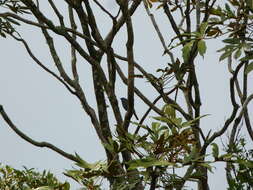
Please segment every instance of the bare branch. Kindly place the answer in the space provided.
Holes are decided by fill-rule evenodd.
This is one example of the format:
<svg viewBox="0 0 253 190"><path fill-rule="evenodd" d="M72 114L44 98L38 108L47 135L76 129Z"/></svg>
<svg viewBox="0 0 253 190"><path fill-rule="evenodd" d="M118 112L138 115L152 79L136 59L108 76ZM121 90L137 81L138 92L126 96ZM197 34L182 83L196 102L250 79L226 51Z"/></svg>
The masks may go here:
<svg viewBox="0 0 253 190"><path fill-rule="evenodd" d="M41 28L52 30L53 29L45 25L38 23L32 21L21 17L12 13L6 12L4 13L0 13L0 17L7 18L7 17L11 17L23 22L24 23ZM97 43L89 37L83 34L82 34L79 32L70 28L65 27L61 27L61 30L68 32L69 32L76 35L81 38L87 40L93 45L99 47Z"/></svg>
<svg viewBox="0 0 253 190"><path fill-rule="evenodd" d="M240 70L244 64L244 62L241 62L237 67L234 74L230 80L230 96L233 107L233 110L230 116L226 121L224 125L219 131L214 133L209 139L207 139L202 148L201 152L205 152L206 149L209 144L215 139L220 136L226 131L229 126L234 120L236 116L237 112L239 108L239 105L236 103L235 96L234 84L238 74ZM247 107L247 104L246 105Z"/></svg>
<svg viewBox="0 0 253 190"><path fill-rule="evenodd" d="M105 39L107 46L111 45L113 40L117 33L125 23L126 19L124 16L121 16L118 20L116 24L115 22L115 26L113 26L112 30L109 32ZM129 14L132 16L136 10L139 6L142 1L143 0L134 0L130 8L129 9Z"/></svg>
<svg viewBox="0 0 253 190"><path fill-rule="evenodd" d="M239 116L242 116L244 113L248 105L253 98L253 94L251 94L251 95L247 97L242 106L241 110L239 114Z"/></svg>
<svg viewBox="0 0 253 190"><path fill-rule="evenodd" d="M166 15L167 15L167 16L174 31L177 35L177 36L182 43L183 39L180 32L174 19L171 13L167 4L166 2L163 7Z"/></svg>
<svg viewBox="0 0 253 190"><path fill-rule="evenodd" d="M150 18L153 25L156 31L161 42L164 49L164 53L167 53L170 57L172 64L174 64L175 63L174 56L169 50L166 45L164 38L159 28L154 16L150 11L148 7L147 3L144 2L145 0L142 1L145 3L143 3L145 8L146 12Z"/></svg>
<svg viewBox="0 0 253 190"><path fill-rule="evenodd" d="M128 108L123 124L123 128L127 130L130 123L130 118L132 117L134 110L134 54L133 50L134 42L134 35L131 17L128 8L128 3L126 0L123 4L122 2L121 8L126 21L127 31L127 40L126 47L127 51L128 69L128 79L127 83L128 89L128 93L127 97L128 101Z"/></svg>
<svg viewBox="0 0 253 190"><path fill-rule="evenodd" d="M72 44L71 47L71 59L72 73L75 80L76 81L78 82L79 80L79 78L76 65L77 59L76 55L76 51L74 47L73 46ZM69 16L71 27L74 30L78 29L77 28L74 17L73 10L70 6L68 8L69 12ZM72 37L75 41L76 39L76 34L74 34L73 33Z"/></svg>
<svg viewBox="0 0 253 190"><path fill-rule="evenodd" d="M235 80L235 84L238 95L242 102L243 95L239 84L237 77ZM233 76L234 72L232 68L232 56L231 54L228 58L228 69L229 71Z"/></svg>
<svg viewBox="0 0 253 190"><path fill-rule="evenodd" d="M189 35L191 32L191 23L190 12L190 8L191 4L190 0L187 0L186 3L186 8L185 12L186 20L186 31Z"/></svg>
<svg viewBox="0 0 253 190"><path fill-rule="evenodd" d="M115 20L115 18L110 12L105 9L103 5L100 4L97 0L93 0L103 12L107 14L112 20Z"/></svg>
<svg viewBox="0 0 253 190"><path fill-rule="evenodd" d="M1 115L5 121L14 132L23 139L33 145L39 147L46 147L56 152L66 158L75 162L80 163L80 160L73 155L66 152L47 142L39 142L34 140L28 136L18 129L14 123L11 120L5 111L2 105L0 105L0 113Z"/></svg>
<svg viewBox="0 0 253 190"><path fill-rule="evenodd" d="M76 85L74 81L69 77L65 71L65 70L59 57L56 51L53 38L52 38L46 30L42 28L42 31L44 35L52 57L57 68L61 76L67 83L73 87Z"/></svg>
<svg viewBox="0 0 253 190"><path fill-rule="evenodd" d="M163 115L163 112L158 108L151 102L150 102L148 98L144 95L143 94L139 89L135 87L134 90L135 92L143 101L144 102L158 114L161 115ZM124 74L118 65L116 65L116 68L118 73L122 80L126 85L128 84L127 80L128 80L124 75Z"/></svg>
<svg viewBox="0 0 253 190"><path fill-rule="evenodd" d="M192 120L192 117L183 110L175 101L170 98L163 92L161 92L161 89L156 84L152 82L153 80L149 73L146 72L139 64L135 62L135 66L150 82L152 86L156 89L159 94L162 93L163 98L167 101L165 102L174 105L176 110L180 112L184 117L184 118L188 120ZM135 92L141 99L157 113L160 115L162 115L164 114L160 111L159 111L152 106L153 104L141 95L141 92L137 89L136 88ZM118 65L117 67L117 71L118 71L120 76L124 83L128 82L127 81L127 80L124 76L123 72L120 70L119 69ZM127 61L127 58L124 57L117 54L115 54L115 57L124 61Z"/></svg>
<svg viewBox="0 0 253 190"><path fill-rule="evenodd" d="M53 9L58 18L60 22L61 26L64 26L64 18L60 12L57 8L52 0L48 0L49 2L49 3Z"/></svg>
<svg viewBox="0 0 253 190"><path fill-rule="evenodd" d="M99 31L99 29L97 25L95 16L94 16L92 8L91 9L89 1L85 1L84 3L85 3L86 10L88 15L87 16L87 21L88 21L87 23L91 29L91 33L94 39L95 39L99 46L101 46L101 49L106 49L106 47L107 47L105 42L102 37L102 36ZM80 17L80 14L79 15Z"/></svg>
<svg viewBox="0 0 253 190"><path fill-rule="evenodd" d="M143 116L140 121L139 124L136 129L134 133L136 135L137 135L141 127L141 126L152 109L150 106ZM152 103L154 105L163 97L161 95L157 97Z"/></svg>
<svg viewBox="0 0 253 190"><path fill-rule="evenodd" d="M12 37L13 37L18 41L22 42L31 58L44 70L47 72L59 81L65 86L70 93L76 95L76 93L70 88L66 82L62 80L59 76L45 66L40 62L32 52L30 48L25 40L21 38L18 38L13 35Z"/></svg>

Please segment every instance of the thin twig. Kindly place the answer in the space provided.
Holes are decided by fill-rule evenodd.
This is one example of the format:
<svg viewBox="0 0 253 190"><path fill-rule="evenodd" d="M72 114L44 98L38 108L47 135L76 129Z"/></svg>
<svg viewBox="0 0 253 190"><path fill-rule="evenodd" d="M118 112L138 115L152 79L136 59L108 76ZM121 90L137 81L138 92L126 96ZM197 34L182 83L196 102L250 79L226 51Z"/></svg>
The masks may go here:
<svg viewBox="0 0 253 190"><path fill-rule="evenodd" d="M102 11L106 13L112 20L115 20L115 18L109 11L105 9L103 5L100 4L97 0L93 0L99 7Z"/></svg>
<svg viewBox="0 0 253 190"><path fill-rule="evenodd" d="M58 18L61 25L62 26L66 25L64 23L64 17L63 16L57 8L52 0L48 0L49 2L49 3L53 9Z"/></svg>
<svg viewBox="0 0 253 190"><path fill-rule="evenodd" d="M150 11L148 6L147 3L144 2L146 0L143 0L143 2L147 15L149 16L154 27L157 33L162 45L164 49L164 53L167 53L170 57L172 64L174 64L175 63L174 56L169 50L166 45L164 38L159 28L154 16Z"/></svg>
<svg viewBox="0 0 253 190"><path fill-rule="evenodd" d="M11 36L16 39L18 41L22 42L29 55L35 62L36 63L44 70L47 72L59 81L65 86L70 93L76 95L76 92L72 90L64 80L63 80L56 74L41 63L37 58L32 52L29 46L25 40L21 38L18 38L13 35Z"/></svg>
<svg viewBox="0 0 253 190"><path fill-rule="evenodd" d="M76 81L80 80L79 79L79 75L78 74L76 64L77 62L76 51L72 44L71 47L71 59L72 73L75 80ZM71 26L72 29L75 30L77 29L77 26L75 22L74 15L72 7L69 6L68 8L69 10L69 18ZM76 40L76 34L73 33L72 36L73 39Z"/></svg>

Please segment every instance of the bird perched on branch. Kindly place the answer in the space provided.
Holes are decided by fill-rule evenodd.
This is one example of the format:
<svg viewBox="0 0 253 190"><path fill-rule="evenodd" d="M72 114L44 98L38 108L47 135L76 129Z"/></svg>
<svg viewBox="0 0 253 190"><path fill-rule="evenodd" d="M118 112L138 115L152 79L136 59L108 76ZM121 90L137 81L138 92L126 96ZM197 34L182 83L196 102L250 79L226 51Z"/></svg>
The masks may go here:
<svg viewBox="0 0 253 190"><path fill-rule="evenodd" d="M128 109L128 100L127 99L122 97L121 100L123 108L127 111ZM133 113L136 119L139 120L139 119L134 109Z"/></svg>

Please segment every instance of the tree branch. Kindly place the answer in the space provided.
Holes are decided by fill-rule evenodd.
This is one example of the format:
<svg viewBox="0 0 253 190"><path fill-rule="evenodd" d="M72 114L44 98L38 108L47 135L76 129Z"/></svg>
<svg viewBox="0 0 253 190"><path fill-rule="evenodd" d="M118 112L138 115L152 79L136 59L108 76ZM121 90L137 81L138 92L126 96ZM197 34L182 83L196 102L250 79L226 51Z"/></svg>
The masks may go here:
<svg viewBox="0 0 253 190"><path fill-rule="evenodd" d="M79 159L73 155L66 152L47 142L39 142L34 140L28 136L18 129L15 125L11 120L5 111L2 105L0 105L0 113L3 118L5 121L14 132L23 139L31 144L38 147L46 147L56 152L64 157L77 163L81 163Z"/></svg>
<svg viewBox="0 0 253 190"><path fill-rule="evenodd" d="M144 2L146 0L143 0L143 2L147 15L149 16L154 27L157 33L162 45L164 49L164 53L167 53L170 57L172 64L176 63L175 62L173 53L170 52L169 49L168 49L163 36L159 28L154 16L150 11L148 7L147 3Z"/></svg>
<svg viewBox="0 0 253 190"><path fill-rule="evenodd" d="M35 62L36 63L45 71L47 72L55 78L65 86L70 93L76 95L76 94L68 85L68 84L52 71L42 64L36 57L32 52L26 41L24 39L15 37L13 34L12 37L16 39L18 41L22 42L25 47L25 48L29 55Z"/></svg>

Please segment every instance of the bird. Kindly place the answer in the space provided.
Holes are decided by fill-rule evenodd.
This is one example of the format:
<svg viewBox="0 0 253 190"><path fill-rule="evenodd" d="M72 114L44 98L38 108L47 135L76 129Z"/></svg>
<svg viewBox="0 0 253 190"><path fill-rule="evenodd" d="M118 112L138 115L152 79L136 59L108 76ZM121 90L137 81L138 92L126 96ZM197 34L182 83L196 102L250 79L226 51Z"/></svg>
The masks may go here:
<svg viewBox="0 0 253 190"><path fill-rule="evenodd" d="M122 97L121 99L120 97L122 105L125 110L128 111L128 100L126 98ZM134 109L133 113L136 119L139 120L139 119Z"/></svg>

